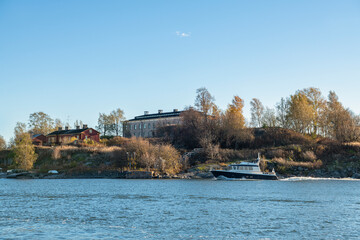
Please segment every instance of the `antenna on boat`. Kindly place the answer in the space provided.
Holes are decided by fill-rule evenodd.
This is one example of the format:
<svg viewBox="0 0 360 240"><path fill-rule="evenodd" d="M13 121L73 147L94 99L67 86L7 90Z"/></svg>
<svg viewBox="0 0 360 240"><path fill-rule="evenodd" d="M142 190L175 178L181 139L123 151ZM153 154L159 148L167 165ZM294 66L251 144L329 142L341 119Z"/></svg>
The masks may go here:
<svg viewBox="0 0 360 240"><path fill-rule="evenodd" d="M258 163L260 163L261 159L260 153L258 152L257 164Z"/></svg>

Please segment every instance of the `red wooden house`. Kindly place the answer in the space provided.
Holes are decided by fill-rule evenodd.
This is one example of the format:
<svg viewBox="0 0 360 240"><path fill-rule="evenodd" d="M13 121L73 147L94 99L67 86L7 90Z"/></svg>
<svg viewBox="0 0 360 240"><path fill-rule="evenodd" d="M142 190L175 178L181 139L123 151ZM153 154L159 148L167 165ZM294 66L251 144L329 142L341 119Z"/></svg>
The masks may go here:
<svg viewBox="0 0 360 240"><path fill-rule="evenodd" d="M74 129L70 129L66 126L64 131L60 126L58 130L51 133L47 135L47 144L63 144L72 142L75 139L79 141L90 140L88 139L95 141L95 142L99 142L100 138L100 133L94 129L92 128L88 128L87 125L83 125L83 129L78 126Z"/></svg>
<svg viewBox="0 0 360 240"><path fill-rule="evenodd" d="M46 144L47 140L46 136L45 136L42 134L34 134L36 135L32 135L32 143L35 145L42 146L40 145Z"/></svg>

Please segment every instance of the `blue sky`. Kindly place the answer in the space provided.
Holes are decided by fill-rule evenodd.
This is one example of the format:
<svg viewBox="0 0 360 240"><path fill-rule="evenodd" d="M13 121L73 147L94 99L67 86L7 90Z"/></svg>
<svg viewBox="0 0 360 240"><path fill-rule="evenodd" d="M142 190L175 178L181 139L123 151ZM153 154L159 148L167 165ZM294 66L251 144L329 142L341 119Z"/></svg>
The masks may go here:
<svg viewBox="0 0 360 240"><path fill-rule="evenodd" d="M273 107L280 99L306 87L318 87L326 97L330 89L335 91L344 105L359 115L360 65L360 1L267 1L215 1L211 0L151 1L117 1L74 1L0 0L0 134L8 140L13 134L13 129L17 121L27 122L30 113L41 111L71 124L78 119L92 127L96 125L99 112L107 113L118 107L124 110L127 118L143 114L144 109L154 113L159 109L170 111L175 108L182 109L186 106L193 105L197 88L206 87L215 96L217 104L224 110L234 95L238 95L245 100L245 116L249 117L249 103L252 98L259 98L265 106Z"/></svg>

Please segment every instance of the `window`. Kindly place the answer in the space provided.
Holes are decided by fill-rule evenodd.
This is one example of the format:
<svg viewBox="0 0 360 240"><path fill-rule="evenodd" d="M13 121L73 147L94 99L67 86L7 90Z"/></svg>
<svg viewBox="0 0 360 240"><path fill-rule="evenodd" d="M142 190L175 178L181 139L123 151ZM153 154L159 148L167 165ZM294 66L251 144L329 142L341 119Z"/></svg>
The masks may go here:
<svg viewBox="0 0 360 240"><path fill-rule="evenodd" d="M151 124L149 122L148 126L149 130L151 128Z"/></svg>
<svg viewBox="0 0 360 240"><path fill-rule="evenodd" d="M134 130L136 130L136 124L134 124ZM136 135L135 134L135 136L136 136Z"/></svg>
<svg viewBox="0 0 360 240"><path fill-rule="evenodd" d="M86 135L85 138L86 141L88 139Z"/></svg>
<svg viewBox="0 0 360 240"><path fill-rule="evenodd" d="M145 130L146 128L146 122L143 127Z"/></svg>
<svg viewBox="0 0 360 240"><path fill-rule="evenodd" d="M92 133L92 129L90 129L89 131L90 135Z"/></svg>

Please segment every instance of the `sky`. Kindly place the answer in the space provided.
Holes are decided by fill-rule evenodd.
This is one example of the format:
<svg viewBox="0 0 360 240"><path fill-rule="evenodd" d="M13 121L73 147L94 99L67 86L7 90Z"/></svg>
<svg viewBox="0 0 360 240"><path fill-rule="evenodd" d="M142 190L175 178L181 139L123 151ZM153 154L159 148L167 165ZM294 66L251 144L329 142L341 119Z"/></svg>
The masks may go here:
<svg viewBox="0 0 360 240"><path fill-rule="evenodd" d="M0 0L0 134L8 141L12 136L16 122L27 122L31 113L42 111L73 126L74 120L80 120L92 127L96 126L99 113L108 113L117 108L124 110L127 120L148 111L153 114L159 109L170 111L194 104L197 89L205 86L215 98L219 107L225 110L235 94L245 100L244 115L249 118L250 100L257 97L265 106L272 107L283 97L287 97L301 89L311 87L319 88L325 97L331 89L336 92L341 102L356 113L360 114L360 1L305 0L301 1L263 0L244 1L234 0L176 0L170 1L142 0L65 0L59 1L37 0Z"/></svg>

